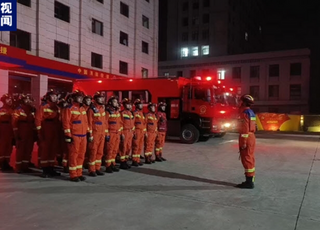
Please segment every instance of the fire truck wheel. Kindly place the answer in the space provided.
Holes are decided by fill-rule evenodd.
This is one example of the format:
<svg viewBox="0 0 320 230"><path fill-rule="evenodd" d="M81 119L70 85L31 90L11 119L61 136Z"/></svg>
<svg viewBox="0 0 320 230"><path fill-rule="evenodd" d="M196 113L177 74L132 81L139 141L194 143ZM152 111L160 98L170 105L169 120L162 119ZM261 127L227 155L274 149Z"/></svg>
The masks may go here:
<svg viewBox="0 0 320 230"><path fill-rule="evenodd" d="M182 126L182 131L180 137L180 138L183 143L192 144L198 142L200 134L199 135L199 131L194 125L190 124L189 124Z"/></svg>

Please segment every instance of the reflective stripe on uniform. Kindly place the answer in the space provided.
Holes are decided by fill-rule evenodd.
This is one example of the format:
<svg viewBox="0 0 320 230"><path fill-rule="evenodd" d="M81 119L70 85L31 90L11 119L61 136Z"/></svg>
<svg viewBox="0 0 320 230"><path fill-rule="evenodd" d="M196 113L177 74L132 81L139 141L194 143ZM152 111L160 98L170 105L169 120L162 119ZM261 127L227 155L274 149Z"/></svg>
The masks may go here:
<svg viewBox="0 0 320 230"><path fill-rule="evenodd" d="M70 129L66 129L65 128L64 133L70 133L72 131Z"/></svg>
<svg viewBox="0 0 320 230"><path fill-rule="evenodd" d="M245 172L250 173L251 173L255 172L255 168L251 168L253 169L245 169Z"/></svg>
<svg viewBox="0 0 320 230"><path fill-rule="evenodd" d="M249 134L241 134L241 137L246 138L250 137L249 136Z"/></svg>
<svg viewBox="0 0 320 230"><path fill-rule="evenodd" d="M77 167L69 167L69 172L71 170L72 171L77 170Z"/></svg>
<svg viewBox="0 0 320 230"><path fill-rule="evenodd" d="M94 113L94 117L100 117L102 115L99 113Z"/></svg>
<svg viewBox="0 0 320 230"><path fill-rule="evenodd" d="M78 111L71 111L71 114L80 115L82 114Z"/></svg>
<svg viewBox="0 0 320 230"><path fill-rule="evenodd" d="M50 109L46 109L48 108L44 109L44 113L45 112L53 113L54 111Z"/></svg>

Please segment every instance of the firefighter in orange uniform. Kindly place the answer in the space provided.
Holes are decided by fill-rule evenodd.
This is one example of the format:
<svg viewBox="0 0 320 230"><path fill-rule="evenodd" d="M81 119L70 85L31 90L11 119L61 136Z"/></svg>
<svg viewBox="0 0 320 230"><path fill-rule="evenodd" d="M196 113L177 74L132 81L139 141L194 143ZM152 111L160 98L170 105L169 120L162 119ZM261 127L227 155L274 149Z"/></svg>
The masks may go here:
<svg viewBox="0 0 320 230"><path fill-rule="evenodd" d="M105 175L101 170L101 162L104 150L105 139L108 134L106 128L106 121L105 114L106 116L105 108L104 103L105 105L105 97L98 91L94 96L94 103L92 104L87 112L88 114L88 122L90 131L93 137L93 142L89 143L88 147L89 151L88 155L89 175L94 177L98 175Z"/></svg>
<svg viewBox="0 0 320 230"><path fill-rule="evenodd" d="M148 108L149 112L147 113L145 117L146 121L146 131L147 133L145 143L145 162L146 164L150 164L155 162L153 158L152 160L153 151L155 146L155 140L158 132L157 131L158 121L155 112L156 106L157 105L153 103L149 103Z"/></svg>
<svg viewBox="0 0 320 230"><path fill-rule="evenodd" d="M126 169L130 168L127 161L128 161L129 157L132 147L132 142L134 134L135 127L134 122L134 117L132 111L132 104L130 100L126 98L122 101L122 102L124 109L121 113L122 120L123 126L123 130L124 140L120 145L120 161L121 159L120 168L122 169Z"/></svg>
<svg viewBox="0 0 320 230"><path fill-rule="evenodd" d="M63 114L62 119L63 127L65 135L65 140L68 144L68 148L69 160L68 158L69 168L70 180L74 182L84 181L86 178L82 174L83 163L87 145L87 139L92 142L93 138L89 133L88 121L86 111L82 104L83 99L84 95L82 91L75 91L73 94L73 103L67 107Z"/></svg>
<svg viewBox="0 0 320 230"><path fill-rule="evenodd" d="M69 172L68 161L69 156L68 151L68 145L64 138L64 135L63 136L63 144L62 142L63 156L62 165L64 169L63 171L66 173L68 173ZM71 106L73 103L72 93L68 93L66 96L66 103L65 107L61 109L61 120L63 119L64 115L64 114L69 106ZM64 134L63 125L62 126L62 130L63 134Z"/></svg>
<svg viewBox="0 0 320 230"><path fill-rule="evenodd" d="M255 135L256 127L256 116L250 108L254 101L253 97L249 95L244 95L239 99L241 100L238 131L239 131L239 146L241 161L244 168L245 172L246 181L242 183L237 185L236 187L250 189L254 188L255 166L255 158L254 154L256 141Z"/></svg>
<svg viewBox="0 0 320 230"><path fill-rule="evenodd" d="M16 145L16 166L15 170L19 173L23 173L32 172L29 168L29 163L31 159L31 155L33 150L34 142L36 134L35 131L36 130L35 123L35 111L31 104L32 100L30 95L21 95L19 101L19 105L14 111L12 119L12 123Z"/></svg>
<svg viewBox="0 0 320 230"><path fill-rule="evenodd" d="M10 163L10 159L13 148L13 143L14 137L12 125L12 116L13 112L12 105L12 97L7 94L6 94L1 97L1 101L3 105L0 109L0 167L2 171L9 171L13 170L9 163Z"/></svg>
<svg viewBox="0 0 320 230"><path fill-rule="evenodd" d="M124 141L124 137L122 134L122 128L123 130L121 116L118 110L119 110L119 106L118 99L113 96L109 98L106 111L106 122L108 133L107 140L106 138L107 143L106 164L106 172L109 173L118 172L119 170L120 169L115 166L115 159L119 150L120 141Z"/></svg>
<svg viewBox="0 0 320 230"><path fill-rule="evenodd" d="M132 166L136 166L136 167L144 165L140 161L140 155L142 151L144 144L144 139L146 135L146 130L145 117L142 111L143 107L143 105L140 99L137 99L134 103L135 106L134 117L135 133L133 138L132 149Z"/></svg>
<svg viewBox="0 0 320 230"><path fill-rule="evenodd" d="M46 102L41 104L36 114L36 120L35 118L36 127L38 131L38 138L40 141L40 145L42 145L41 156L41 162L40 160L42 171L43 169L42 177L46 178L52 176L60 176L60 174L54 170L55 159L57 155L57 149L59 145L59 141L61 132L60 133L61 128L60 123L60 109L57 104L58 97L56 93L52 90L47 93L45 97L47 100Z"/></svg>
<svg viewBox="0 0 320 230"><path fill-rule="evenodd" d="M155 149L156 161L160 162L162 161L166 161L166 159L162 157L162 153L165 142L166 135L167 129L167 120L165 111L166 107L166 103L162 102L160 102L158 106L157 118L158 120L158 133L156 138Z"/></svg>

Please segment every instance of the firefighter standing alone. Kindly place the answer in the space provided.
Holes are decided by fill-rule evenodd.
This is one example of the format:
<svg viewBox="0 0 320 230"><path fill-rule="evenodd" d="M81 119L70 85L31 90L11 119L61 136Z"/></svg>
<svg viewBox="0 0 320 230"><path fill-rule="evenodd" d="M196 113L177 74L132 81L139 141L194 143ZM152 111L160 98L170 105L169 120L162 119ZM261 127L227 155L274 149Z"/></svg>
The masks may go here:
<svg viewBox="0 0 320 230"><path fill-rule="evenodd" d="M241 102L240 109L238 130L239 134L239 146L241 161L244 168L245 172L246 181L242 183L237 185L236 187L250 189L254 188L255 166L255 157L254 155L256 140L254 132L256 131L256 116L250 107L254 102L253 96L248 95L244 95L240 98Z"/></svg>

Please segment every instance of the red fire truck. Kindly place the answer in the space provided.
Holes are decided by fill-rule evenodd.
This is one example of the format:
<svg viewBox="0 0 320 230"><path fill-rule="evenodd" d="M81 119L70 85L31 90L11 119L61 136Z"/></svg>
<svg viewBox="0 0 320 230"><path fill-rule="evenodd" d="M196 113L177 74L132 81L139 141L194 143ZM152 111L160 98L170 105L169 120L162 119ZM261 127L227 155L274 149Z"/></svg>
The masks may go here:
<svg viewBox="0 0 320 230"><path fill-rule="evenodd" d="M179 136L182 142L190 144L194 143L200 140L206 141L213 136L223 136L231 128L237 112L236 108L237 104L236 97L230 92L221 86L210 77L200 78L202 77L195 77L191 79L181 78L176 78L172 79L164 78L136 79L105 79L77 80L74 84L74 89L83 90L86 94L91 95L98 91L104 92L107 98L113 95L117 96L120 101L124 98L128 98L133 101L138 98L144 102L145 108L148 102L158 103L162 101L167 104L166 110L168 121L168 136Z"/></svg>

